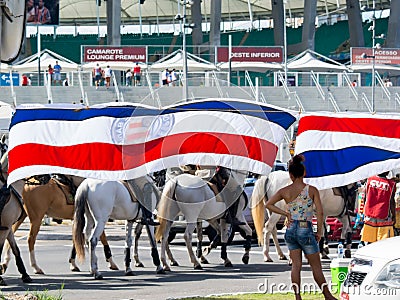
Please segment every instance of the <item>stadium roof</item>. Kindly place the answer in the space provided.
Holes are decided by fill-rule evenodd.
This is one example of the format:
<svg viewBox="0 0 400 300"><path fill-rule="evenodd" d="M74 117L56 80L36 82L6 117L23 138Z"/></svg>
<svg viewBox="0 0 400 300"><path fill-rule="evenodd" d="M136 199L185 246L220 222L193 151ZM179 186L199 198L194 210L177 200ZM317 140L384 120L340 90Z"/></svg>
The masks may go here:
<svg viewBox="0 0 400 300"><path fill-rule="evenodd" d="M138 0L121 0L121 23L124 25L130 25L139 24L139 15L141 15L142 23L147 24L166 23L171 24L175 22L174 17L178 12L178 1L182 7L183 0L145 0L141 6ZM245 21L263 19L270 19L272 14L271 11L271 0L221 0L222 6L222 19L226 21ZM59 0L60 14L60 25L92 25L97 23L97 11L96 0ZM317 16L329 14L340 14L346 12L346 0L317 0ZM304 0L287 0L286 7L292 17L299 17L303 16ZM210 12L211 0L202 0L201 7L203 16L209 16ZM390 0L376 0L376 10L386 9L390 7ZM102 2L99 8L99 15L103 23L106 17L106 3ZM372 0L360 0L360 6L372 6ZM190 9L187 5L187 15L190 16ZM250 9L252 17L250 19Z"/></svg>

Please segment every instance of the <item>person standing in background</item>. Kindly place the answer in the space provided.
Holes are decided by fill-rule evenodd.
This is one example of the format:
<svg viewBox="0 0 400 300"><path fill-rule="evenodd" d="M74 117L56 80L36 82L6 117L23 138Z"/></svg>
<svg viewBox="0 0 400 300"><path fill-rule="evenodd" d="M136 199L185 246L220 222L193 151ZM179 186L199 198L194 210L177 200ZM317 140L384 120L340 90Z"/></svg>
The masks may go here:
<svg viewBox="0 0 400 300"><path fill-rule="evenodd" d="M162 71L161 77L163 86L167 86L168 84L169 71L168 69L164 69L166 70Z"/></svg>
<svg viewBox="0 0 400 300"><path fill-rule="evenodd" d="M56 63L53 68L54 69L54 73L53 77L54 85L56 85L58 81L61 87L62 84L61 77L61 72L62 68L59 64L57 60Z"/></svg>
<svg viewBox="0 0 400 300"><path fill-rule="evenodd" d="M23 73L21 83L22 86L28 86L28 78L25 73L24 75Z"/></svg>
<svg viewBox="0 0 400 300"><path fill-rule="evenodd" d="M105 80L106 84L106 85L107 90L110 86L112 74L112 71L109 65L108 64L104 71Z"/></svg>
<svg viewBox="0 0 400 300"><path fill-rule="evenodd" d="M128 69L126 72L125 76L126 78L126 86L131 86L132 84L132 74L131 69Z"/></svg>
<svg viewBox="0 0 400 300"><path fill-rule="evenodd" d="M48 71L47 69L48 75L48 80L50 83L50 85L53 79L54 70L52 66L51 65L50 63L48 66Z"/></svg>
<svg viewBox="0 0 400 300"><path fill-rule="evenodd" d="M102 70L98 63L97 63L95 68L93 70L92 74L95 84L97 90L99 88L102 77Z"/></svg>
<svg viewBox="0 0 400 300"><path fill-rule="evenodd" d="M140 86L141 74L141 67L140 67L138 62L137 61L133 70L134 82L135 87L136 86Z"/></svg>
<svg viewBox="0 0 400 300"><path fill-rule="evenodd" d="M376 176L372 176L368 178L366 186L366 200L364 208L364 225L361 234L361 241L365 243L370 243L394 236L394 226L396 222L395 194L396 190L396 186L395 181L387 178L389 172L385 172Z"/></svg>

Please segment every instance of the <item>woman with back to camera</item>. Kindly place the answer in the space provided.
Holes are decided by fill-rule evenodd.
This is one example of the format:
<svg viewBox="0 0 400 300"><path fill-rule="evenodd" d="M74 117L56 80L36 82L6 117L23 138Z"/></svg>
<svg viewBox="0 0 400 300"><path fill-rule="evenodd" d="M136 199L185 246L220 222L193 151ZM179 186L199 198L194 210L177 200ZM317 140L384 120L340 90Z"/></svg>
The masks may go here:
<svg viewBox="0 0 400 300"><path fill-rule="evenodd" d="M318 243L321 238L323 231L323 212L318 189L313 186L306 184L303 180L306 173L305 167L303 163L304 159L303 155L295 155L289 163L289 173L292 183L288 186L281 189L267 201L266 206L270 211L286 216L288 220L287 229L285 235L285 240L289 250L292 261L292 269L291 273L292 287L294 291L296 300L302 299L300 293L302 258L303 251L312 269L314 279L323 292L325 299L336 299L331 293L326 282L322 269L319 253ZM282 199L286 202L289 211L284 211L274 205ZM317 232L314 236L312 225L312 220L315 206L317 221Z"/></svg>

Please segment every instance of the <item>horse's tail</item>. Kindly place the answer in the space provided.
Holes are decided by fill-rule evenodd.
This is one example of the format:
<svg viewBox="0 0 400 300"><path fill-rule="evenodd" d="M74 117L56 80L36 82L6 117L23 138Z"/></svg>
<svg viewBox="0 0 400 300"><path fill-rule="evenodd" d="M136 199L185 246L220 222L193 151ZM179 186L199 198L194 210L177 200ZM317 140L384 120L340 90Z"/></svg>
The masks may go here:
<svg viewBox="0 0 400 300"><path fill-rule="evenodd" d="M157 210L157 214L158 220L160 224L157 228L156 232L155 233L155 237L156 241L160 241L165 232L168 220L168 213L172 204L172 201L174 201L174 196L176 185L176 180L169 180L165 185Z"/></svg>
<svg viewBox="0 0 400 300"><path fill-rule="evenodd" d="M85 258L85 251L84 247L85 243L85 239L83 231L85 226L85 210L87 202L87 198L88 190L86 184L85 186L81 184L78 188L76 193L75 200L75 208L73 226L73 230L72 234L74 246L75 246L78 259L82 262Z"/></svg>
<svg viewBox="0 0 400 300"><path fill-rule="evenodd" d="M256 181L253 192L251 198L251 208L254 225L258 238L258 242L261 246L264 242L263 235L263 230L265 222L265 206L264 201L266 192L265 189L267 177L262 177Z"/></svg>

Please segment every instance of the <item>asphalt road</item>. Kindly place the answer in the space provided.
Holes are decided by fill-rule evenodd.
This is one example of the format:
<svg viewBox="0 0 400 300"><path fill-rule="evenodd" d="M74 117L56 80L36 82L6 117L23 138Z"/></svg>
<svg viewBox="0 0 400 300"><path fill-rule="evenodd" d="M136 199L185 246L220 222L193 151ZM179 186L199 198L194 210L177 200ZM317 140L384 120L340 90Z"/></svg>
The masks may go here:
<svg viewBox="0 0 400 300"><path fill-rule="evenodd" d="M244 251L242 244L236 243L228 248L228 255L233 264L233 268L225 268L219 256L219 250L214 250L208 257L210 264L203 266L204 270L194 270L189 260L181 234L172 243L171 248L180 266L172 267L172 271L164 275L156 275L155 268L151 260L148 240L145 234L140 241L140 256L145 268L134 268L135 276L129 277L124 275L124 225L115 223L111 224L106 229L114 259L121 270L113 271L108 269L101 246L97 249L99 268L105 279L100 281L94 279L89 273L89 264L87 256L85 262L79 264L82 271L78 273L69 271L68 259L71 246L71 226L65 222L61 225L52 222L50 226L42 226L36 245L36 256L39 266L45 271L45 275L34 274L30 265L27 244L28 224L24 224L17 234L18 243L20 247L26 267L33 280L32 284L23 284L16 269L15 260L11 261L9 268L3 277L8 285L1 288L2 293L16 292L22 294L26 291L42 291L46 290L48 294L55 295L61 294L65 300L80 299L170 299L196 295L203 296L214 294L264 291L275 292L279 289L285 291L289 290L290 282L290 268L285 261L278 261L274 246L270 248L276 261L272 263L264 263L261 248L254 243L250 256L250 261L247 266L240 261ZM313 283L312 275L309 266L305 261L302 274L303 282ZM323 261L323 268L328 281L330 279L329 261ZM285 254L287 249L282 240L282 232L279 236ZM240 239L239 235L234 239Z"/></svg>

